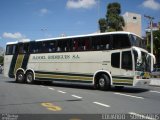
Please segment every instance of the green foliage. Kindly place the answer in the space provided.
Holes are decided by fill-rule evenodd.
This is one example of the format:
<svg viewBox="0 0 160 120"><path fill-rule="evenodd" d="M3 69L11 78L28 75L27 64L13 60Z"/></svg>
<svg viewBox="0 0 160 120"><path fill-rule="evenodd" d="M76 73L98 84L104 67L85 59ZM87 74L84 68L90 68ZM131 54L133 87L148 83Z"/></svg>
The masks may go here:
<svg viewBox="0 0 160 120"><path fill-rule="evenodd" d="M3 65L4 57L2 56L0 56L0 65Z"/></svg>
<svg viewBox="0 0 160 120"><path fill-rule="evenodd" d="M108 10L106 16L107 17L112 14L114 14L119 15L121 12L121 8L120 4L115 2L116 3L109 3L107 7Z"/></svg>
<svg viewBox="0 0 160 120"><path fill-rule="evenodd" d="M107 9L106 15L106 19L104 18L99 20L99 24L100 28L99 26L101 32L110 31L122 31L124 26L125 26L125 24L124 20L122 16L120 16L121 12L121 8L120 4L115 2L116 3L112 3L108 4ZM104 22L105 21L107 22Z"/></svg>
<svg viewBox="0 0 160 120"><path fill-rule="evenodd" d="M156 31L154 31L153 34L153 39L154 37L153 42L154 40L153 44L154 42L154 54L158 57L160 57L159 52L160 54L160 30Z"/></svg>
<svg viewBox="0 0 160 120"><path fill-rule="evenodd" d="M153 52L156 57L156 59L158 59L159 61L160 57L160 30L156 30L158 31L153 31ZM151 46L150 43L148 46L147 44L147 49L150 53ZM150 41L150 32L148 36L148 37Z"/></svg>
<svg viewBox="0 0 160 120"><path fill-rule="evenodd" d="M102 33L106 31L107 27L106 29L107 25L105 18L101 18L100 20L99 18L99 28L101 33L102 31Z"/></svg>

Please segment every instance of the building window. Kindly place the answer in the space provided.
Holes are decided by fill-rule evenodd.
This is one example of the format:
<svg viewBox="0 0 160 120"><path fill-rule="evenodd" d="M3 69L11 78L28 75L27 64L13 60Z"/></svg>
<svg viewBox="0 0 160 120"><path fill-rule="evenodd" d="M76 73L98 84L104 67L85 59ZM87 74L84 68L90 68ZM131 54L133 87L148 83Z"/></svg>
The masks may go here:
<svg viewBox="0 0 160 120"><path fill-rule="evenodd" d="M134 20L138 19L136 18L138 17L133 17Z"/></svg>

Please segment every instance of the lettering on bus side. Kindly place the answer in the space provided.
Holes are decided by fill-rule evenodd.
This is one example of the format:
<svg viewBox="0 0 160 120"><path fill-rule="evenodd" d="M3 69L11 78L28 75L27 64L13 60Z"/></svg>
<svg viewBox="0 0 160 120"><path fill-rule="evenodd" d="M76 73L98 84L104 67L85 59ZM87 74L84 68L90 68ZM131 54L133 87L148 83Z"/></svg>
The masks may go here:
<svg viewBox="0 0 160 120"><path fill-rule="evenodd" d="M35 60L40 60L38 59L42 60L47 58L44 56L33 56L34 61Z"/></svg>
<svg viewBox="0 0 160 120"><path fill-rule="evenodd" d="M49 59L47 60L56 59L80 59L80 56L78 55L71 55L73 56L69 55L48 55L47 57L45 56L33 56L33 58L31 59L36 60L42 60Z"/></svg>
<svg viewBox="0 0 160 120"><path fill-rule="evenodd" d="M81 58L77 55L73 55L72 58L74 59L78 59Z"/></svg>
<svg viewBox="0 0 160 120"><path fill-rule="evenodd" d="M70 55L51 55L53 56L48 56L48 59L70 59Z"/></svg>

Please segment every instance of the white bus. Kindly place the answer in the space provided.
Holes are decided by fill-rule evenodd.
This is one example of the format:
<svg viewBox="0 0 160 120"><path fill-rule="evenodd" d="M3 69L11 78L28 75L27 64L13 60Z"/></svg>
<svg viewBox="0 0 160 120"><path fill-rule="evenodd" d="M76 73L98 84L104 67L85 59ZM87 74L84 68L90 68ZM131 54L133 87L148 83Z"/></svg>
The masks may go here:
<svg viewBox="0 0 160 120"><path fill-rule="evenodd" d="M153 57L153 55L149 53L144 49L140 48L142 39L138 36L132 33L128 32L110 32L106 33L99 33L95 34L74 36L54 38L35 40L36 41L17 42L7 43L6 48L4 64L4 75L13 78L15 78L16 82L22 83L26 82L31 84L35 81L52 81L53 83L57 81L59 82L84 83L89 83L93 85L97 88L103 90L108 90L111 86L115 86L120 87L129 86L148 85L150 81L150 76L151 60Z"/></svg>

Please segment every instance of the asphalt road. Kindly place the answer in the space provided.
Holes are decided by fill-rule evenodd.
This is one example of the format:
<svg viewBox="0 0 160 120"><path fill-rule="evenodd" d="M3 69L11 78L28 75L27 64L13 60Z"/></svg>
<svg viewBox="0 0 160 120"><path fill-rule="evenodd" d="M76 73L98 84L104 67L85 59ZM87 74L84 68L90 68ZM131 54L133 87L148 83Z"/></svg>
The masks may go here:
<svg viewBox="0 0 160 120"><path fill-rule="evenodd" d="M113 88L109 91L102 91L96 90L91 86L69 85L55 84L57 85L49 84L43 84L41 83L33 85L15 83L14 79L6 78L0 73L0 115L1 113L0 119L7 120L4 118L16 118L13 120L22 119L29 119L25 116L32 118L39 118L47 120L47 119L58 120L65 119L69 120L73 120L96 119L107 119L115 117L118 115L121 115L118 117L129 117L129 119L156 119L160 119L160 87L151 86L143 88L125 88L121 90L117 90Z"/></svg>

